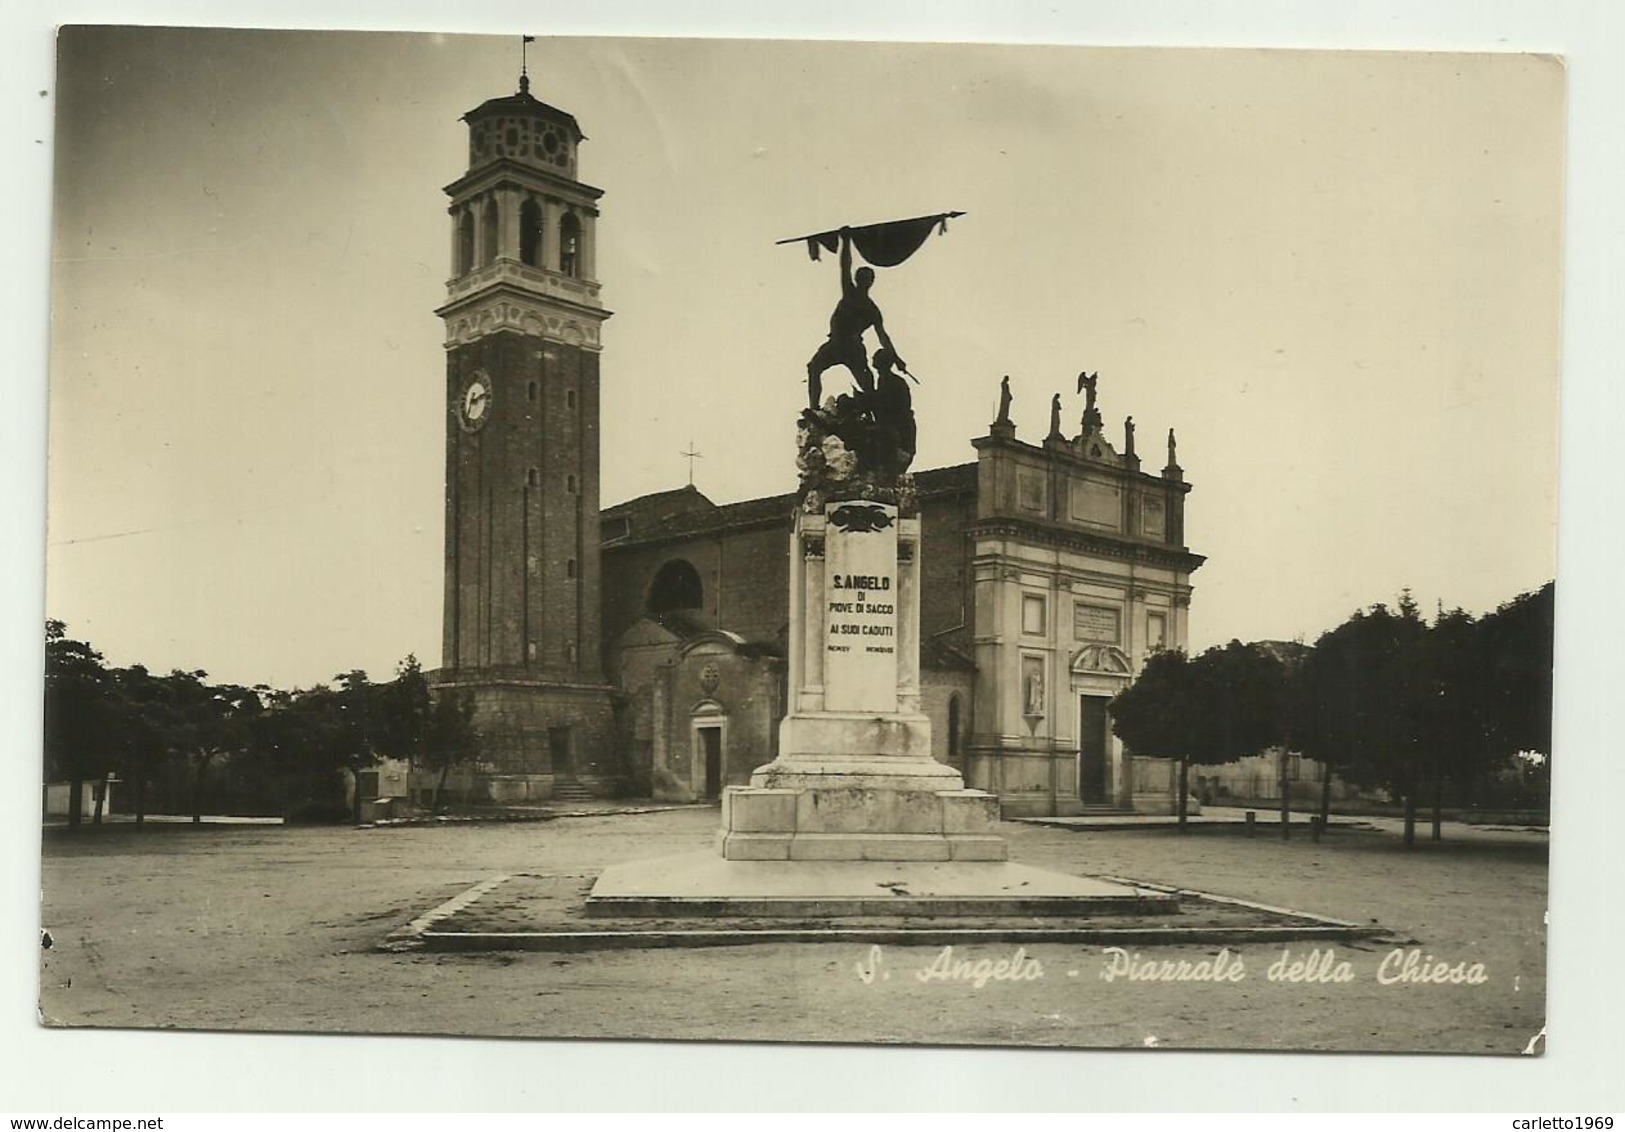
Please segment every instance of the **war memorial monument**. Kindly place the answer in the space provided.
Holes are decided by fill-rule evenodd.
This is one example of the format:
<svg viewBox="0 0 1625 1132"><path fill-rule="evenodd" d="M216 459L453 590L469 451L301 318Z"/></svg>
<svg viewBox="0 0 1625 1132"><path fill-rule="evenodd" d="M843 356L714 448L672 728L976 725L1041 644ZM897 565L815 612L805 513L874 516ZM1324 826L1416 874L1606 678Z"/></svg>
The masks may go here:
<svg viewBox="0 0 1625 1132"><path fill-rule="evenodd" d="M959 770L932 758L931 722L920 710L921 518L909 467L916 449L916 429L906 369L873 297L874 268L852 266L854 247L871 263L896 267L959 212L803 236L811 251L838 249L842 288L826 340L807 363L809 406L798 421L796 462L800 483L789 548L788 712L780 724L777 758L753 771L749 784L724 788L716 852L613 866L600 877L587 904L588 914L857 915L1080 915L1092 910L1169 911L1178 903L1171 895L1031 868L1010 862L1007 843L997 832L999 798L967 787ZM853 390L821 397L823 374L838 365L851 372ZM880 341L871 366L863 334L871 329Z"/></svg>

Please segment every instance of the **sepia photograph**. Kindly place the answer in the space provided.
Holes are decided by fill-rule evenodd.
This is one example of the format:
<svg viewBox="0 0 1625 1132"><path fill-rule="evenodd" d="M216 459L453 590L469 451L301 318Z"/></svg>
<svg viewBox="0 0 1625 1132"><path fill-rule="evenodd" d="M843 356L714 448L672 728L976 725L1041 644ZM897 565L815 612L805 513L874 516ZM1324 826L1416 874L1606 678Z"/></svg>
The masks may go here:
<svg viewBox="0 0 1625 1132"><path fill-rule="evenodd" d="M959 1048L1546 1056L1553 780L1601 754L1554 743L1568 72L1559 53L692 38L65 24L56 31L46 443L37 1021L43 1029Z"/></svg>

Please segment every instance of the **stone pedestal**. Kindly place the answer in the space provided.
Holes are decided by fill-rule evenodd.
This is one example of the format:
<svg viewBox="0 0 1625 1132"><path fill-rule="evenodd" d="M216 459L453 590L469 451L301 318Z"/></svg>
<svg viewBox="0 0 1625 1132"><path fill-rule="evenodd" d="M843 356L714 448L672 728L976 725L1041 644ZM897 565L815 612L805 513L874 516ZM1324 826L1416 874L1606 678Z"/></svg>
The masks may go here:
<svg viewBox="0 0 1625 1132"><path fill-rule="evenodd" d="M790 581L789 712L781 724L779 758L755 771L749 786L724 790L719 845L723 858L734 860L1002 861L1008 857L1006 843L993 832L999 805L994 795L965 788L960 772L932 758L930 722L919 710L919 520L899 517L896 505L864 499L827 503L820 514L799 513L792 535Z"/></svg>

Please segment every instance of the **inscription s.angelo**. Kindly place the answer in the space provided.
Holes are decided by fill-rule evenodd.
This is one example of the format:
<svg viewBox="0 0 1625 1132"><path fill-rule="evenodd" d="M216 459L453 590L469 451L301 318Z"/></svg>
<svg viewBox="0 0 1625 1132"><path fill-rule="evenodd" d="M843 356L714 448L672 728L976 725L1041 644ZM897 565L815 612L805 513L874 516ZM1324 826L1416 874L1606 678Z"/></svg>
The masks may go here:
<svg viewBox="0 0 1625 1132"><path fill-rule="evenodd" d="M1032 981L1042 978L1044 973L1042 965L1037 959L1027 955L1025 947L1018 947L1012 955L997 960L956 958L952 944L943 947L929 964L915 970L912 977L920 982L964 982L979 990L991 981ZM891 973L886 969L882 947L872 944L865 958L853 965L858 978L866 984L890 981Z"/></svg>
<svg viewBox="0 0 1625 1132"><path fill-rule="evenodd" d="M838 590L871 590L883 592L889 591L891 587L891 578L886 575L857 575L836 573L831 580L831 588ZM863 600L863 596L860 592L858 600Z"/></svg>

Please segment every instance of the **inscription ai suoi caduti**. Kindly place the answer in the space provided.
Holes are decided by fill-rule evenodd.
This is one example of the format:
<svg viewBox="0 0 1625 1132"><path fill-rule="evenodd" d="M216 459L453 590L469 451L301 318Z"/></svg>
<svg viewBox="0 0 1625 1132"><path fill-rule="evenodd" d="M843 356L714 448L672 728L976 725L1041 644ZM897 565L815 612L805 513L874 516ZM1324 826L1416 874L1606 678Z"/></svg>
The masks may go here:
<svg viewBox="0 0 1625 1132"><path fill-rule="evenodd" d="M828 505L825 565L826 634L825 705L828 710L891 712L897 711L897 535L895 507L874 504L841 503Z"/></svg>

